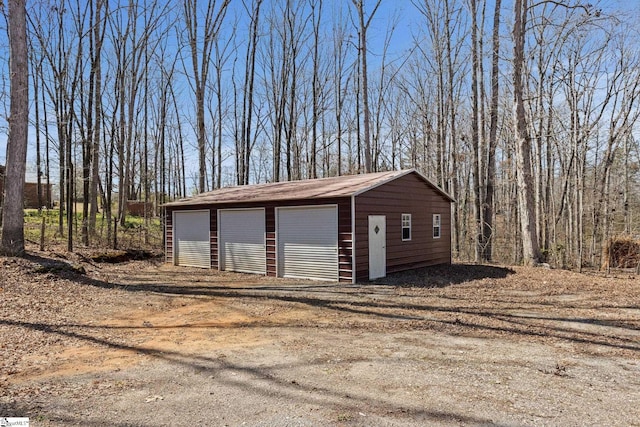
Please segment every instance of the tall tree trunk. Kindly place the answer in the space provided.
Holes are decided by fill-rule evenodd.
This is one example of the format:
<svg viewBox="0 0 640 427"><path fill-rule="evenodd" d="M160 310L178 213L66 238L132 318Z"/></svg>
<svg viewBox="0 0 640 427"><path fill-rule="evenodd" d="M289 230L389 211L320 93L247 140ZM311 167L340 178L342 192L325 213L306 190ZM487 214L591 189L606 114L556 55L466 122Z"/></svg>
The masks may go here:
<svg viewBox="0 0 640 427"><path fill-rule="evenodd" d="M95 24L93 9L94 5L91 1L89 16L89 29L88 33L89 37L89 56L90 66L89 89L87 96L86 107L83 105L81 112L83 121L86 114L86 123L82 128L82 175L83 179L82 218L81 233L83 246L89 246L89 220L90 198L90 186L91 170L92 150L93 146L92 142L94 122L93 109L95 82L93 77L94 69L94 54L95 42L94 37L96 32L92 31Z"/></svg>
<svg viewBox="0 0 640 427"><path fill-rule="evenodd" d="M24 196L24 178L25 174L28 133L28 113L29 109L28 88L28 55L26 31L26 17L25 0L8 0L8 18L10 53L10 102L9 135L7 143L7 148L5 178L5 192L1 250L4 254L14 256L22 255L25 251L23 202Z"/></svg>
<svg viewBox="0 0 640 427"><path fill-rule="evenodd" d="M258 27L262 0L255 0L254 6L251 15L250 41L247 46L244 85L243 107L241 129L241 152L236 153L237 159L237 181L238 185L245 185L249 183L250 158L252 145L252 131L254 103L255 67L258 36Z"/></svg>
<svg viewBox="0 0 640 427"><path fill-rule="evenodd" d="M150 213L148 208L150 199L149 164L149 127L148 123L149 119L149 102L150 98L149 91L149 63L150 59L149 52L149 44L145 42L144 55L144 88L143 111L143 146L141 176L143 189L143 207L144 227L145 231L144 236L144 243L148 244L149 229L150 223ZM144 20L147 20L146 15Z"/></svg>
<svg viewBox="0 0 640 427"><path fill-rule="evenodd" d="M44 124L45 150L45 172L46 192L47 208L52 208L52 197L50 175L50 140L48 122L48 117L45 99L45 91L42 91L43 118Z"/></svg>
<svg viewBox="0 0 640 427"><path fill-rule="evenodd" d="M215 180L214 188L218 188L222 186L221 180L222 178L222 151L223 129L223 96L224 98L222 81L223 79L223 67L226 61L226 50L230 44L228 43L221 51L219 40L216 38L215 49L215 62L216 76L215 91L217 104L216 109L218 125L217 128L217 139L218 141L217 150L214 155L217 157L215 176Z"/></svg>
<svg viewBox="0 0 640 427"><path fill-rule="evenodd" d="M359 42L361 73L361 87L360 85L363 113L363 125L364 155L365 159L364 168L365 173L369 173L373 170L370 134L370 115L368 93L367 45L367 31L374 16L382 0L377 0L376 4L366 20L364 14L364 0L352 0L358 14L359 32Z"/></svg>
<svg viewBox="0 0 640 427"><path fill-rule="evenodd" d="M192 63L193 87L196 100L196 129L197 133L199 166L198 171L198 192L205 192L206 170L206 149L205 102L211 52L226 13L230 0L223 0L216 13L216 0L208 1L204 22L198 16L198 7L199 3L195 0L184 1L184 15ZM204 23L202 38L198 30L198 25ZM202 47L199 46L199 40L202 40ZM216 173L212 169L212 176Z"/></svg>
<svg viewBox="0 0 640 427"><path fill-rule="evenodd" d="M478 51L478 33L477 10L477 0L470 0L471 10L472 76L472 116L471 120L472 124L472 140L471 142L473 154L474 202L474 211L475 221L473 229L474 241L474 258L476 262L481 262L484 245L483 236L483 190L484 182L482 151L482 144L479 127L480 126L479 95L480 88L478 82L480 71L480 57L482 53Z"/></svg>
<svg viewBox="0 0 640 427"><path fill-rule="evenodd" d="M41 134L40 127L39 94L40 79L42 79L42 58L37 65L34 60L32 66L34 96L35 122L36 146L36 162L37 184L37 192L38 210L40 213L43 206L42 181L42 171L41 148L41 142L40 138ZM30 55L33 60L33 55Z"/></svg>
<svg viewBox="0 0 640 427"><path fill-rule="evenodd" d="M94 34L93 39L94 41L91 73L94 84L94 99L93 103L94 109L94 123L92 139L91 157L91 176L89 192L90 209L89 214L89 233L94 236L96 232L96 219L98 208L98 186L100 167L100 145L102 117L102 95L101 54L106 25L102 24L102 12L103 0L96 1L95 17L93 30Z"/></svg>
<svg viewBox="0 0 640 427"><path fill-rule="evenodd" d="M518 195L518 207L520 220L523 257L525 265L537 265L540 259L540 252L535 222L535 206L531 162L531 142L528 133L524 104L524 90L523 77L526 24L528 9L527 0L514 0L514 25L513 30L514 44L513 71L514 115L515 129L514 129Z"/></svg>
<svg viewBox="0 0 640 427"><path fill-rule="evenodd" d="M333 55L334 77L335 119L336 127L336 157L336 173L338 176L342 175L343 151L343 107L348 87L349 79L348 77L343 87L343 74L345 70L347 30L345 25L342 20L338 20L333 32L334 33L333 46L334 51Z"/></svg>
<svg viewBox="0 0 640 427"><path fill-rule="evenodd" d="M320 27L322 12L322 1L318 2L311 2L313 29L313 37L314 41L313 46L312 100L312 137L310 151L309 178L317 178L317 130L319 118L319 64L320 60L319 55L320 31Z"/></svg>
<svg viewBox="0 0 640 427"><path fill-rule="evenodd" d="M629 143L632 136L628 134L624 139L624 153L623 157L624 161L623 178L623 207L624 229L624 233L628 236L631 232L630 198L630 167L629 163L630 147Z"/></svg>
<svg viewBox="0 0 640 427"><path fill-rule="evenodd" d="M454 199L457 199L459 195L458 164L458 143L457 122L456 118L457 114L457 108L454 99L454 54L452 50L452 37L450 25L451 19L449 0L445 0L446 14L446 55L447 61L448 89L448 109L451 141L450 139L450 154L449 154L451 169L451 185L448 190ZM460 209L458 203L452 207L452 236L454 251L456 257L460 252L460 235L461 231L460 220Z"/></svg>
<svg viewBox="0 0 640 427"><path fill-rule="evenodd" d="M104 206L103 217L106 224L107 233L106 234L106 241L111 242L112 226L113 178L115 161L114 157L115 153L115 143L117 130L115 125L116 121L114 116L111 121L111 126L107 126L106 117L103 117L104 123L104 138L102 138L104 142L105 161L104 194Z"/></svg>
<svg viewBox="0 0 640 427"><path fill-rule="evenodd" d="M482 261L491 261L493 256L493 249L494 227L493 221L494 211L494 201L496 166L495 156L497 145L498 113L499 89L499 53L500 37L499 33L501 0L495 0L492 42L491 98L490 103L490 121L489 138L486 171L486 187L483 217L483 239L485 243L483 250L482 257Z"/></svg>

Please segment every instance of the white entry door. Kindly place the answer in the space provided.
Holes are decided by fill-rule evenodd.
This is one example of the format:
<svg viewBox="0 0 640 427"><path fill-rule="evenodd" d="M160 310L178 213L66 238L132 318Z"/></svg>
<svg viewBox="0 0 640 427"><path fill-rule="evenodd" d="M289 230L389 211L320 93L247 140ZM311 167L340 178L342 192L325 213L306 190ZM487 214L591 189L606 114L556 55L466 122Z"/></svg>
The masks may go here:
<svg viewBox="0 0 640 427"><path fill-rule="evenodd" d="M369 255L369 279L371 280L387 276L386 275L386 216L382 215L371 215L368 217Z"/></svg>

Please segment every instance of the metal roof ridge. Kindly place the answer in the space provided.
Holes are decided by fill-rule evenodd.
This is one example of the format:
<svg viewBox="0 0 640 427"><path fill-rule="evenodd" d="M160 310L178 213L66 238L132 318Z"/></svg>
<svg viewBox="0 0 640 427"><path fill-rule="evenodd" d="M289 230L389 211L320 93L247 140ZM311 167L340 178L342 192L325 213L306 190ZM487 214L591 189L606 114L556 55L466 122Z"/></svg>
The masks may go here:
<svg viewBox="0 0 640 427"><path fill-rule="evenodd" d="M245 185L236 185L217 189L172 201L164 204L163 206L168 206L186 204L190 202L195 204L208 202L208 197L215 197L216 193L221 194L230 193L234 191L245 192L253 191L256 187L263 188L274 188L290 186L303 186L310 183L317 183L324 180L336 182L358 179L359 178L365 180L359 185L365 185L365 188L353 191L346 191L343 196L348 196L355 195L376 187L380 183L369 184L369 181L381 175L391 175L382 182L384 183L403 175L400 171L381 171L383 172L362 173L358 173L350 175L343 175L331 177L315 178L308 178L300 180L283 181ZM322 196L315 194L309 198L322 198Z"/></svg>

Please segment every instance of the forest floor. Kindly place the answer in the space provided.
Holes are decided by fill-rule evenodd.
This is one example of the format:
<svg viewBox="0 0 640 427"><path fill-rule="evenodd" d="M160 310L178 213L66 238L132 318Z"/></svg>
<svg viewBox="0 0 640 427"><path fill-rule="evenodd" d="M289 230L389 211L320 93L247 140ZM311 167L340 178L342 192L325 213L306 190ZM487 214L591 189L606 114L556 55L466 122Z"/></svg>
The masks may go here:
<svg viewBox="0 0 640 427"><path fill-rule="evenodd" d="M281 279L170 266L159 258L110 264L96 262L87 255L30 251L26 258L0 258L0 416L29 417L32 426L183 426L246 425L255 426L488 425L511 426L538 425L640 425L640 279L622 271L612 275L532 268L460 264L427 268L391 276L375 282L353 285Z"/></svg>

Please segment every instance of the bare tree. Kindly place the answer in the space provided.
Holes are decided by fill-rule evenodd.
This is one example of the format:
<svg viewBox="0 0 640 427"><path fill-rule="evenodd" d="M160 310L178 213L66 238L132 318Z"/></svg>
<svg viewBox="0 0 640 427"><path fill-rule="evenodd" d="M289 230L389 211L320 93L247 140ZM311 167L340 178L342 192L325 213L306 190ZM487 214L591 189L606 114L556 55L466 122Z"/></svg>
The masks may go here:
<svg viewBox="0 0 640 427"><path fill-rule="evenodd" d="M513 18L500 15L503 1L467 0L412 0L405 13L417 12L421 22L409 29L416 39L408 50L400 51L391 36L395 24L415 21L396 21L397 14L385 16L381 0L338 2L279 0L271 3L258 0L201 2L186 0L166 7L155 0L118 2L64 0L48 7L35 8L29 14L35 110L37 169L48 175L49 154L62 197L58 235L93 243L99 200L103 205L108 240L112 240L113 214L123 223L127 198L140 198L160 204L171 198L225 185L375 171L388 168L417 167L456 199L451 225L454 257L483 260L535 263L544 260L570 266L597 265L605 241L621 232L637 232L634 220L640 203L638 165L638 65L637 22L602 14L577 2L516 0ZM167 33L177 29L182 49L174 50ZM82 197L82 224L74 216L76 193ZM510 34L515 46L507 54L499 49ZM490 4L493 11L493 25L483 23ZM513 69L501 67L507 57L513 56ZM179 93L186 86L191 96Z"/></svg>
<svg viewBox="0 0 640 427"><path fill-rule="evenodd" d="M310 152L309 173L309 178L317 178L317 156L318 124L320 113L320 99L321 94L320 57L320 34L322 11L322 1L315 0L311 0L310 4L312 11L311 17L313 30L313 52L312 93L312 132Z"/></svg>
<svg viewBox="0 0 640 427"><path fill-rule="evenodd" d="M480 125L481 116L480 107L481 77L482 79L481 60L482 53L480 50L478 14L478 4L477 0L470 0L471 26L471 42L472 70L471 93L472 102L471 111L471 143L473 155L474 177L474 194L475 198L474 209L474 239L475 243L474 258L476 262L481 262L484 244L483 225L483 220L484 190L485 186L483 168L484 170L483 147L483 140L481 137Z"/></svg>
<svg viewBox="0 0 640 427"><path fill-rule="evenodd" d="M640 58L637 53L631 53L627 48L627 42L626 35L620 34L616 48L611 50L615 59L615 67L609 74L607 85L608 96L611 100L608 110L608 129L605 150L602 157L600 176L595 186L593 246L593 253L604 253L609 240L612 228L611 223L613 218L611 206L613 198L611 189L612 185L612 171L623 141L627 141L640 115L638 104L640 100ZM600 250L596 251L595 244L597 237L601 240ZM598 236L600 224L602 224L602 235Z"/></svg>
<svg viewBox="0 0 640 427"><path fill-rule="evenodd" d="M302 3L298 4L291 0L286 0L286 7L284 17L285 30L289 35L285 38L288 42L284 54L285 66L290 67L289 76L290 81L285 101L286 113L284 125L285 129L285 151L287 180L301 179L300 151L298 137L299 120L301 113L300 103L301 71L303 67L301 59L305 32L304 28L307 20L302 16Z"/></svg>
<svg viewBox="0 0 640 427"><path fill-rule="evenodd" d="M274 4L267 17L268 27L268 39L264 46L263 58L264 76L263 82L266 90L266 100L270 112L269 116L272 129L271 135L272 149L272 180L276 182L281 181L283 153L283 143L287 143L284 153L287 179L291 180L291 145L294 134L288 130L296 128L288 125L287 120L291 119L291 107L295 113L296 103L295 92L297 81L297 54L299 50L300 35L297 31L296 23L297 10L293 10L293 1L287 0L282 5Z"/></svg>
<svg viewBox="0 0 640 427"><path fill-rule="evenodd" d="M256 53L257 49L260 12L262 0L254 0L250 8L245 3L245 8L250 17L250 22L249 39L247 44L243 91L242 118L240 123L241 127L239 137L236 141L237 152L236 153L236 164L237 184L241 185L245 185L249 183L249 176L251 151L254 141L252 141L254 105L254 97Z"/></svg>
<svg viewBox="0 0 640 427"><path fill-rule="evenodd" d="M44 56L38 55L37 59L33 44L33 40L29 40L29 56L31 63L31 71L33 82L33 90L34 94L33 98L34 112L35 118L34 122L36 142L36 162L38 211L40 212L43 206L42 176L41 135L40 106L40 96L39 98L40 81L43 77L43 62ZM48 204L50 199L47 199L47 206ZM42 106L46 109L46 104ZM2 199L0 194L0 204Z"/></svg>
<svg viewBox="0 0 640 427"><path fill-rule="evenodd" d="M528 9L528 0L514 0L514 17L513 36L514 40L513 61L514 129L518 192L518 208L520 219L524 262L528 265L537 265L540 259L540 251L535 221L535 213L534 194L531 161L531 144L524 104L524 87L523 70L525 62L525 40Z"/></svg>
<svg viewBox="0 0 640 427"><path fill-rule="evenodd" d="M474 72L469 67L469 54L464 48L470 32L467 23L467 9L461 2L454 0L435 2L428 0L412 0L414 5L425 20L425 34L428 44L419 39L415 41L416 52L409 68L414 76L416 93L421 95L418 103L421 109L421 117L415 118L422 129L423 139L422 150L412 147L412 157L424 171L433 175L434 180L457 200L452 213L452 235L453 251L456 256L461 252L461 239L466 231L467 219L462 213L466 207L467 187L460 187L461 176L467 164L458 164L464 155L463 142L467 135L458 129L464 122L463 117L469 115L461 113L468 108L465 101L468 95L461 96L463 88L469 84L465 79ZM417 161L418 152L423 151L422 162ZM435 153L433 159L429 159L428 152ZM426 80L425 75L434 76Z"/></svg>
<svg viewBox="0 0 640 427"><path fill-rule="evenodd" d="M89 234L96 234L96 221L98 209L98 186L100 167L100 151L101 125L103 120L102 115L102 48L105 35L106 24L104 26L104 1L98 0L93 11L93 34L90 46L91 63L90 82L93 87L93 126L92 133L90 184L88 197L90 205L89 218L88 222Z"/></svg>
<svg viewBox="0 0 640 427"><path fill-rule="evenodd" d="M216 0L208 1L203 24L202 34L197 30L200 22L198 11L198 2L194 0L185 0L183 4L184 20L187 32L192 66L191 72L186 74L193 77L192 87L196 98L196 104L198 151L199 166L198 191L205 192L206 164L206 142L205 109L204 103L206 96L207 83L212 50L223 22L230 0L223 0L218 8Z"/></svg>
<svg viewBox="0 0 640 427"><path fill-rule="evenodd" d="M217 152L215 145L212 149L216 152L211 154L216 158L217 169L215 172L214 188L220 187L222 178L222 163L223 127L225 112L223 102L225 96L223 90L223 68L227 63L231 55L232 42L235 35L235 31L233 31L225 42L221 42L219 37L215 39L214 48L214 56L215 80L214 91L216 102L217 132ZM237 27L234 24L234 29Z"/></svg>
<svg viewBox="0 0 640 427"><path fill-rule="evenodd" d="M348 43L350 35L348 34L346 25L341 18L343 10L339 9L336 21L333 28L333 56L332 60L333 66L334 104L336 131L336 149L337 153L336 166L336 173L338 176L342 174L343 162L343 111L347 94L347 89L349 85L349 81L352 76L347 67Z"/></svg>
<svg viewBox="0 0 640 427"><path fill-rule="evenodd" d="M367 58L368 54L367 47L367 31L381 3L381 0L376 0L373 9L365 19L365 9L364 0L352 0L354 7L355 7L358 20L360 63L360 70L361 78L360 93L362 101L363 113L362 119L363 123L364 155L365 159L364 170L367 173L372 171L372 156L370 132L370 115L368 93L368 77Z"/></svg>
<svg viewBox="0 0 640 427"><path fill-rule="evenodd" d="M490 118L489 141L488 141L486 161L486 182L485 197L483 209L483 224L482 237L484 244L481 257L482 261L491 261L493 256L494 218L494 199L496 172L496 151L498 143L498 132L499 73L500 33L499 34L501 0L495 0L492 40L491 95L489 114Z"/></svg>

